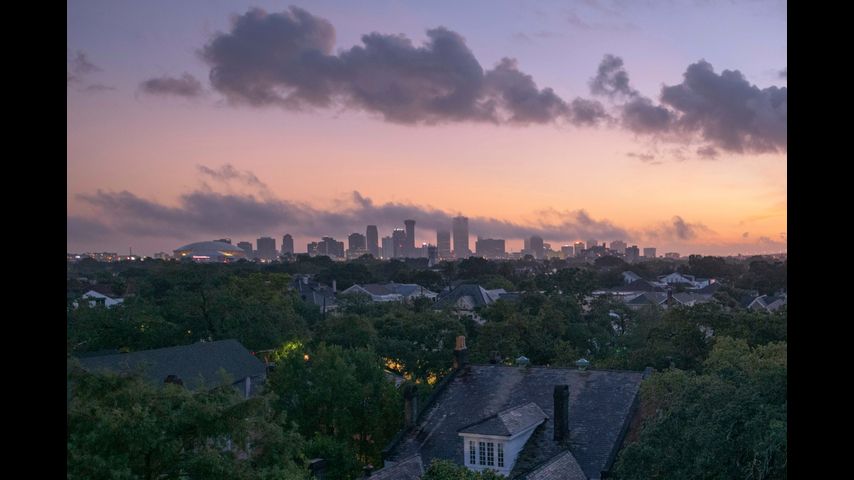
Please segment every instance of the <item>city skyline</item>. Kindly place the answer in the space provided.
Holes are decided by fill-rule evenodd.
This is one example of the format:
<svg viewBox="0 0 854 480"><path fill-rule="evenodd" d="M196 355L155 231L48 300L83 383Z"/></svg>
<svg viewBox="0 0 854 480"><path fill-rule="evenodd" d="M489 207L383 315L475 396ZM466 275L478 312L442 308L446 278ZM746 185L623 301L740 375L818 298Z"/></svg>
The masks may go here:
<svg viewBox="0 0 854 480"><path fill-rule="evenodd" d="M786 252L786 9L780 2L708 3L545 2L525 7L513 2L437 3L426 6L380 1L361 4L358 13L338 2L158 3L132 5L84 1L68 3L68 139L67 250L153 253L198 240L228 236L238 241L292 234L296 251L326 235L340 239L376 224L382 238L411 218L417 222L415 244L436 243L435 230L452 230L452 217L469 217L469 250L477 237L506 239L508 250L520 250L524 238L537 235L557 249L565 243L621 240L667 252L727 255ZM268 27L282 51L309 38L338 73L331 75L306 64L283 64L284 77L272 77L258 65L228 56L230 45L250 45L259 56L271 54L251 35ZM384 65L383 73L364 84L363 53ZM368 87L381 84L401 89L405 104ZM460 93L445 103L421 95L430 89ZM436 67L429 73L413 71L418 57ZM289 68L316 76L302 85ZM397 49L399 64L381 56L385 48ZM424 91L417 82L438 82ZM718 109L703 108L713 98Z"/></svg>

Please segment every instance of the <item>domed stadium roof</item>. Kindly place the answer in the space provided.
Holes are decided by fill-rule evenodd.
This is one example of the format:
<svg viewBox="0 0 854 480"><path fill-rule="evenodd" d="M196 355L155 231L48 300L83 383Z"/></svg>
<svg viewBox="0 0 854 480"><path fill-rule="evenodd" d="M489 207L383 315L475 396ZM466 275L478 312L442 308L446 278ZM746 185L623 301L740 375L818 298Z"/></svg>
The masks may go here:
<svg viewBox="0 0 854 480"><path fill-rule="evenodd" d="M208 259L215 261L233 259L245 258L246 252L240 248L225 242L215 241L206 241L204 242L199 242L186 245L174 250L175 257L179 259L181 258Z"/></svg>

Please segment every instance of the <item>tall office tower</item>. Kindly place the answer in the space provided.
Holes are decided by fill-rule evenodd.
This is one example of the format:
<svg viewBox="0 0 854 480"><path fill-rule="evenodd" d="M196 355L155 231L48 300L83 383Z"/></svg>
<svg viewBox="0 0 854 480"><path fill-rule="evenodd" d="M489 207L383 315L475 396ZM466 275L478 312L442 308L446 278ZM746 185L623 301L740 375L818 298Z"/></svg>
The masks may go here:
<svg viewBox="0 0 854 480"><path fill-rule="evenodd" d="M469 233L468 218L463 216L458 216L453 219L453 253L456 258L468 258L471 252L469 248Z"/></svg>
<svg viewBox="0 0 854 480"><path fill-rule="evenodd" d="M561 248L561 252L564 258L569 258L574 256L574 247L571 245L563 245Z"/></svg>
<svg viewBox="0 0 854 480"><path fill-rule="evenodd" d="M376 225L368 225L366 232L367 249L369 253L379 260L380 257L380 253L378 241L378 230Z"/></svg>
<svg viewBox="0 0 854 480"><path fill-rule="evenodd" d="M652 247L648 247L643 249L644 254L644 258L655 258L656 256L656 248Z"/></svg>
<svg viewBox="0 0 854 480"><path fill-rule="evenodd" d="M415 250L415 220L405 220L406 238L406 246L404 250L404 255L408 257L418 257L417 253Z"/></svg>
<svg viewBox="0 0 854 480"><path fill-rule="evenodd" d="M598 245L596 240L588 240L587 243L586 248L589 250L593 249L594 247L598 246Z"/></svg>
<svg viewBox="0 0 854 480"><path fill-rule="evenodd" d="M348 249L353 251L358 250L366 250L366 237L363 235L358 233L354 233L348 236Z"/></svg>
<svg viewBox="0 0 854 480"><path fill-rule="evenodd" d="M387 260L393 258L394 250L392 237L388 236L382 238L382 248L381 253L382 259Z"/></svg>
<svg viewBox="0 0 854 480"><path fill-rule="evenodd" d="M344 243L337 241L331 237L322 237L321 242L319 241L317 253L319 255L326 255L330 257L345 257Z"/></svg>
<svg viewBox="0 0 854 480"><path fill-rule="evenodd" d="M476 247L476 255L487 259L504 258L506 252L504 239L488 239L478 238L475 245Z"/></svg>
<svg viewBox="0 0 854 480"><path fill-rule="evenodd" d="M627 245L625 242L618 240L614 240L616 241L612 241L610 245L610 249L614 252L621 254L625 254L625 252Z"/></svg>
<svg viewBox="0 0 854 480"><path fill-rule="evenodd" d="M251 242L239 242L237 245L238 248L240 248L246 252L246 258L252 258L253 256L253 248Z"/></svg>
<svg viewBox="0 0 854 480"><path fill-rule="evenodd" d="M290 234L286 234L283 236L281 252L282 255L289 254L294 254L294 247L293 238Z"/></svg>
<svg viewBox="0 0 854 480"><path fill-rule="evenodd" d="M392 233L393 251L393 258L404 258L407 243L406 234L403 229L394 229Z"/></svg>
<svg viewBox="0 0 854 480"><path fill-rule="evenodd" d="M268 237L262 237L257 239L256 243L257 247L257 255L259 259L266 260L274 260L278 255L275 244L275 239Z"/></svg>
<svg viewBox="0 0 854 480"><path fill-rule="evenodd" d="M437 247L438 257L441 259L446 259L451 258L451 239L450 232L445 230L437 230Z"/></svg>
<svg viewBox="0 0 854 480"><path fill-rule="evenodd" d="M319 245L318 242L311 242L307 244L307 253L312 257L318 255L318 249Z"/></svg>
<svg viewBox="0 0 854 480"><path fill-rule="evenodd" d="M532 236L529 240L529 249L532 255L537 259L542 259L544 256L544 249L543 238L536 236Z"/></svg>
<svg viewBox="0 0 854 480"><path fill-rule="evenodd" d="M626 254L625 252L626 259L629 263L633 263L637 261L640 253L639 248L635 245L626 248Z"/></svg>
<svg viewBox="0 0 854 480"><path fill-rule="evenodd" d="M576 242L574 245L574 253L576 257L581 257L585 248L585 244L582 242Z"/></svg>

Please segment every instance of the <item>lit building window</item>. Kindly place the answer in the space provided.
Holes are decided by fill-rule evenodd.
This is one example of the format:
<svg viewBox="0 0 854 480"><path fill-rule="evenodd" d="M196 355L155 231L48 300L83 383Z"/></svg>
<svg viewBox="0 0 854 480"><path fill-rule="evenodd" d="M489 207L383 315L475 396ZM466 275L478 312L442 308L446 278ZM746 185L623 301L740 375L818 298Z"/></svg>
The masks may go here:
<svg viewBox="0 0 854 480"><path fill-rule="evenodd" d="M476 456L475 447L475 442L473 441L469 441L469 463L472 465L476 464L476 463L475 454Z"/></svg>
<svg viewBox="0 0 854 480"><path fill-rule="evenodd" d="M494 443L492 442L488 442L487 445L487 465L491 466L495 465L494 460Z"/></svg>
<svg viewBox="0 0 854 480"><path fill-rule="evenodd" d="M479 446L479 464L482 465L486 465L486 453L485 442L478 442Z"/></svg>
<svg viewBox="0 0 854 480"><path fill-rule="evenodd" d="M503 443L498 443L497 446L497 453L498 467L504 467L504 456Z"/></svg>

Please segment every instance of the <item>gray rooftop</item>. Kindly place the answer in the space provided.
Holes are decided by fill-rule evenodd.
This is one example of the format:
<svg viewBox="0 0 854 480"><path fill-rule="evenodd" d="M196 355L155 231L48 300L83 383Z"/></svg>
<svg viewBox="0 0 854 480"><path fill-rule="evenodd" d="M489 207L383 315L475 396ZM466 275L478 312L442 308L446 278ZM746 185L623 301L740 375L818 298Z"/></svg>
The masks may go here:
<svg viewBox="0 0 854 480"><path fill-rule="evenodd" d="M460 430L460 433L468 433L486 435L506 436L510 437L540 423L548 417L537 404L532 401L527 404L511 408L503 411L467 427Z"/></svg>
<svg viewBox="0 0 854 480"><path fill-rule="evenodd" d="M424 472L421 456L416 454L399 462L376 471L369 478L369 480L415 480L420 479Z"/></svg>
<svg viewBox="0 0 854 480"><path fill-rule="evenodd" d="M93 372L106 371L117 373L127 373L139 370L154 383L162 384L168 375L177 375L189 389L195 390L201 387L203 380L205 388L213 388L223 384L219 369L224 370L231 378L231 382L238 382L247 377L259 378L266 375L266 366L235 339L225 340L127 353L79 358L81 365L85 370Z"/></svg>
<svg viewBox="0 0 854 480"><path fill-rule="evenodd" d="M566 451L557 455L524 477L524 480L589 480L583 471L570 451Z"/></svg>
<svg viewBox="0 0 854 480"><path fill-rule="evenodd" d="M588 478L599 478L602 471L610 468L632 415L639 386L643 376L642 372L588 370L584 373L576 369L541 367L519 367L499 365L469 365L455 372L420 416L416 427L406 431L398 441L390 446L386 458L393 461L419 454L427 466L433 458L448 459L463 466L463 439L457 434L465 427L516 406L535 403L549 419L536 428L519 457L510 478L517 478L533 471L562 452L570 450ZM558 443L553 439L554 421L553 395L554 385L569 385L569 442Z"/></svg>

